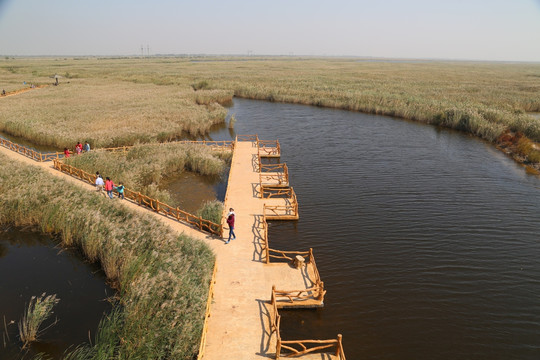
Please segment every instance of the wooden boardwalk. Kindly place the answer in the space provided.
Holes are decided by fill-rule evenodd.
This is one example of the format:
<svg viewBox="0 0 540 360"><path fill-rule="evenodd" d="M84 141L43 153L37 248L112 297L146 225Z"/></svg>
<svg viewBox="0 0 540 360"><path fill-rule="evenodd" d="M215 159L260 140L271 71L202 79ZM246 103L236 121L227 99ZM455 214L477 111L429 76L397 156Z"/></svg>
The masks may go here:
<svg viewBox="0 0 540 360"><path fill-rule="evenodd" d="M278 290L310 289L318 276L314 268L309 265L296 269L288 263L266 263L267 258L265 232L264 205L281 206L285 200L278 198L269 199L261 197L260 190L259 159L257 142L247 141L236 142L229 179L225 208L234 207L236 215L236 226L235 231L237 239L225 245L225 240L203 233L188 225L154 213L156 217L177 231L206 242L213 250L216 255L217 269L214 288L214 296L211 306L203 360L276 358L276 348L277 342L275 326L275 308L271 303L273 285ZM37 162L26 156L0 147L0 152L16 161L25 162L42 168L47 172L89 190L94 190L93 186L54 169L51 162ZM329 350L329 353L302 355L301 359L341 359ZM147 209L132 202L124 201L123 205L136 211L148 213ZM321 305L308 298L304 305L313 305ZM288 307L282 303L276 307ZM228 233L226 228L225 237Z"/></svg>
<svg viewBox="0 0 540 360"><path fill-rule="evenodd" d="M213 246L217 256L218 269L216 279L214 300L208 325L207 341L203 359L213 360L222 359L242 359L275 358L276 336L271 331L271 308L270 303L273 284L281 290L306 289L312 285L312 273L307 269L296 269L287 263L275 263L265 264L264 240L262 235L264 204L281 204L284 199L262 199L259 193L258 150L256 142L246 141L239 141L236 145L230 173L225 209L234 208L236 215L235 231L237 239L226 245L222 242ZM330 359L335 357L326 354L309 354L301 359Z"/></svg>

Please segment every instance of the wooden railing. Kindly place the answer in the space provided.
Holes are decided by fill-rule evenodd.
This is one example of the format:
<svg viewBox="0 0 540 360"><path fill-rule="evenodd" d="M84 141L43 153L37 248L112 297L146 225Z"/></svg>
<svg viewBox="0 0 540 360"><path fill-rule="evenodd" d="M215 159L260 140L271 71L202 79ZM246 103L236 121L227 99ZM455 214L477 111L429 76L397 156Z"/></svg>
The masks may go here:
<svg viewBox="0 0 540 360"><path fill-rule="evenodd" d="M259 140L258 143L259 156L272 157L278 157L282 154L281 153L280 145L278 140Z"/></svg>
<svg viewBox="0 0 540 360"><path fill-rule="evenodd" d="M63 157L63 152L59 152L43 153L37 151L15 143L4 138L0 138L0 146L2 146L39 162L48 161L62 157Z"/></svg>
<svg viewBox="0 0 540 360"><path fill-rule="evenodd" d="M292 198L296 196L294 192L293 187L285 187L281 186L269 185L262 184L260 187L260 194L261 198Z"/></svg>
<svg viewBox="0 0 540 360"><path fill-rule="evenodd" d="M135 191L125 188L124 193L125 198L137 202L140 206L145 206L157 212L181 222L184 222L199 228L199 230L208 232L221 237L223 234L223 228L221 224L217 224L210 221L184 211L178 208L173 207ZM91 184L95 184L96 175L90 174L82 170L66 164L59 160L54 159L54 168L62 172L67 173Z"/></svg>
<svg viewBox="0 0 540 360"><path fill-rule="evenodd" d="M314 257L312 248L307 251L284 251L272 249L267 246L267 259L273 258L276 259L285 259L292 262L295 256L299 255L306 258L306 276L309 267L313 274L313 278L309 281L314 285L306 289L294 290L275 290L274 294L281 307L293 306L297 306L310 301L311 306L322 306L326 291L324 288L324 283L321 279Z"/></svg>
<svg viewBox="0 0 540 360"><path fill-rule="evenodd" d="M288 186L289 182L289 174L287 165L285 163L281 164L259 164L259 181L260 185L277 185Z"/></svg>
<svg viewBox="0 0 540 360"><path fill-rule="evenodd" d="M247 135L237 135L236 137L236 141L249 141L256 142L259 140L257 134L251 134Z"/></svg>
<svg viewBox="0 0 540 360"><path fill-rule="evenodd" d="M342 343L342 335L338 334L336 339L322 340L283 340L280 333L281 317L279 314L275 287L272 288L270 323L270 330L276 334L276 349L275 358L279 359L282 357L296 357L315 352L319 353L325 350L334 348L334 355L339 360L346 360Z"/></svg>
<svg viewBox="0 0 540 360"><path fill-rule="evenodd" d="M263 210L263 214L266 219L275 220L295 220L299 218L298 205L296 195L293 190L290 198L287 198L287 203L284 205L264 205Z"/></svg>
<svg viewBox="0 0 540 360"><path fill-rule="evenodd" d="M64 152L56 152L42 153L30 148L18 144L3 138L0 138L0 146L2 146L37 161L41 162L64 158ZM200 144L209 146L214 150L230 150L234 149L235 141L212 141L202 140L200 141L178 141L175 143L188 144ZM110 152L125 152L134 146L122 146L120 147L100 148L96 150L102 150ZM75 154L71 150L69 154Z"/></svg>
<svg viewBox="0 0 540 360"><path fill-rule="evenodd" d="M210 309L214 294L214 285L216 281L217 265L217 260L214 264L214 267L212 277L210 281L209 291L207 301L204 319L204 323L203 327L201 340L199 350L197 357L197 360L203 359L205 350L206 342L208 327L208 320L210 316Z"/></svg>

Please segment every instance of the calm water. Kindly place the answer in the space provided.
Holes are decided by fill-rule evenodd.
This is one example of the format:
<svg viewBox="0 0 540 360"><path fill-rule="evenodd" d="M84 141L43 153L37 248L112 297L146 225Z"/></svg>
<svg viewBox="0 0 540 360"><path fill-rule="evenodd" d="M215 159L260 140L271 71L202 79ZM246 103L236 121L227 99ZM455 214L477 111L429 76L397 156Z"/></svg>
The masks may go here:
<svg viewBox="0 0 540 360"><path fill-rule="evenodd" d="M65 350L71 346L89 342L89 337L94 341L97 327L104 313L109 313L111 306L106 299L114 294L113 290L105 284L105 278L98 266L85 263L77 252L59 248L54 238L38 233L16 229L0 229L0 314L2 341L0 345L0 359L30 359L36 353L43 352L55 359L59 359ZM42 329L54 322L55 317L59 320L57 324L44 331L40 341L32 345L28 353L20 352L17 324L32 296L40 296L45 291L47 295L56 294L60 301L54 308L51 318L43 323ZM4 318L7 325L8 334L11 341L7 341L4 325Z"/></svg>
<svg viewBox="0 0 540 360"><path fill-rule="evenodd" d="M346 356L351 359L540 359L540 179L527 174L521 167L486 143L463 134L416 123L385 117L311 107L236 99L229 112L237 117L235 129L239 134L258 133L261 139L279 139L282 147L283 159L289 166L291 182L299 198L300 218L299 222L275 222L270 224L269 238L272 248L304 250L313 247L319 269L328 291L323 310L283 311L282 331L284 339L333 338L339 333L343 333ZM230 134L224 130L211 135L215 139L230 139Z"/></svg>
<svg viewBox="0 0 540 360"><path fill-rule="evenodd" d="M25 147L44 153L63 151L63 149L60 149L52 146L40 145L35 144L21 137L11 135L1 132L0 133L0 138L2 138L8 140Z"/></svg>

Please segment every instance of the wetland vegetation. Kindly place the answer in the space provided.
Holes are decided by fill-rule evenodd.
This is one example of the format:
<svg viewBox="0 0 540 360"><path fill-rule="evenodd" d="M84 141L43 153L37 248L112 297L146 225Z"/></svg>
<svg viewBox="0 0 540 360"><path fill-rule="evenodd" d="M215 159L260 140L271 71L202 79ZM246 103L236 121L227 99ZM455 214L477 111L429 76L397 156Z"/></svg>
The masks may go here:
<svg viewBox="0 0 540 360"><path fill-rule="evenodd" d="M89 261L100 263L109 281L118 290L116 309L101 321L100 330L91 345L82 346L66 358L73 359L171 358L180 359L190 359L197 353L203 324L203 319L214 258L210 249L203 243L185 236L177 236L173 230L149 215L140 215L128 210L117 202L113 202L50 175L35 167L11 162L3 154L0 158L0 208L0 224L19 226L34 226L47 233L59 234L62 246L78 248Z"/></svg>
<svg viewBox="0 0 540 360"><path fill-rule="evenodd" d="M232 96L320 106L394 116L461 130L495 143L505 131L522 134L533 142L540 142L540 121L528 113L540 112L540 64L533 63L429 62L360 61L346 58L329 58L323 59L274 57L266 58L212 58L196 59L185 57L126 58L110 59L90 58L5 59L0 62L0 73L9 90L22 82L41 84L51 82L50 75L57 73L63 76L60 86L52 86L4 99L0 105L0 131L29 138L43 144L54 144L60 147L80 141L89 140L99 147L167 139L203 133L213 124L224 121L226 111L222 105L230 102Z"/></svg>
<svg viewBox="0 0 540 360"><path fill-rule="evenodd" d="M109 177L117 184L120 180L126 187L166 203L172 206L179 206L166 188L162 188L163 183L185 171L189 171L201 175L221 176L231 158L231 152L213 151L208 146L195 144L174 143L150 144L140 144L126 150L114 152L96 150L76 156L65 159L66 163L91 173L100 172L104 178Z"/></svg>
<svg viewBox="0 0 540 360"><path fill-rule="evenodd" d="M539 162L540 120L529 113L540 112L540 64L452 62L365 62L344 58L226 58L197 59L185 58L83 58L12 58L0 60L0 86L12 93L29 85L52 84L51 74L61 75L59 86L47 86L0 99L0 131L27 139L33 143L61 148L73 146L77 141L89 141L93 148L138 144L126 153L95 152L68 159L71 164L91 172L97 171L147 195L167 201L169 195L158 187L161 181L185 170L206 174L220 173L225 161L204 147L154 143L206 134L213 125L224 123L228 105L234 96L276 102L295 103L394 116L463 131L501 146L525 162ZM202 321L214 257L203 243L183 236L177 237L172 230L151 217L132 213L119 204L72 186L31 167L12 163L0 156L0 207L0 223L37 226L41 231L60 234L63 246L79 247L89 261L99 262L109 280L118 290L118 302L114 311L102 321L99 332L92 346L80 347L67 358L73 359L134 358L168 358L191 359L198 349Z"/></svg>

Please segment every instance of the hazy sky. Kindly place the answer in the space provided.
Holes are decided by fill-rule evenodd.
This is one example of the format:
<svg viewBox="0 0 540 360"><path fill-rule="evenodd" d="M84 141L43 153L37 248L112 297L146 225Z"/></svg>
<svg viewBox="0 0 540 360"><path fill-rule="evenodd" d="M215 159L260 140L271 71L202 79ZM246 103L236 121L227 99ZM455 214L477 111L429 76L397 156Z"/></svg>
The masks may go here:
<svg viewBox="0 0 540 360"><path fill-rule="evenodd" d="M143 44L145 54L149 45L150 54L231 54L300 55L341 55L387 57L530 61L540 61L540 0L327 0L274 0L270 1L244 0L146 0L0 0L0 55L140 55Z"/></svg>

